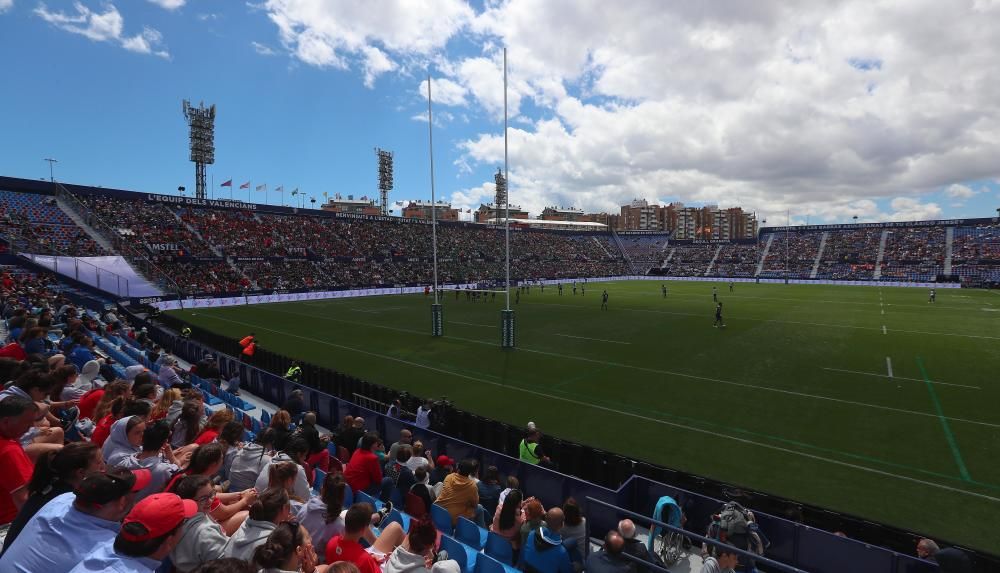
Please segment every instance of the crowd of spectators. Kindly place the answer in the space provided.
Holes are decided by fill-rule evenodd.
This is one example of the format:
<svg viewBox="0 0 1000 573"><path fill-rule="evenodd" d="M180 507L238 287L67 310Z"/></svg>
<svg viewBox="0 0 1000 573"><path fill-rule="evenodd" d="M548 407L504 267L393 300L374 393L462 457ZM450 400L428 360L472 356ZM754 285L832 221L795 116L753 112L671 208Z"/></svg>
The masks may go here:
<svg viewBox="0 0 1000 573"><path fill-rule="evenodd" d="M720 247L715 263L709 275L721 277L754 277L760 255L758 244L725 244Z"/></svg>
<svg viewBox="0 0 1000 573"><path fill-rule="evenodd" d="M918 228L895 228L887 231L886 242L881 269L881 278L887 280L920 281L932 281L942 274L946 255L946 230L942 227L920 227Z"/></svg>
<svg viewBox="0 0 1000 573"><path fill-rule="evenodd" d="M956 227L954 231L952 250L952 272L960 277L963 282L976 282L983 281L1000 282L1000 224L974 226Z"/></svg>
<svg viewBox="0 0 1000 573"><path fill-rule="evenodd" d="M715 244L679 244L674 246L672 252L665 264L663 274L670 276L689 277L704 276L719 246Z"/></svg>
<svg viewBox="0 0 1000 573"><path fill-rule="evenodd" d="M214 255L210 247L182 224L169 206L137 200L129 200L97 195L82 195L78 197L91 213L113 229L119 236L134 240L142 244L154 254L169 252L176 255L202 256L209 257ZM167 251L155 247L155 245L172 245L177 247L177 251Z"/></svg>
<svg viewBox="0 0 1000 573"><path fill-rule="evenodd" d="M822 239L823 232L811 232L789 233L778 232L772 234L764 235L761 239L762 250L770 242L760 276L772 278L782 278L786 276L793 278L810 278Z"/></svg>
<svg viewBox="0 0 1000 573"><path fill-rule="evenodd" d="M76 256L94 256L106 254L104 250L62 211L54 198L42 195L0 191L0 220L3 224L3 234L31 252L41 254Z"/></svg>

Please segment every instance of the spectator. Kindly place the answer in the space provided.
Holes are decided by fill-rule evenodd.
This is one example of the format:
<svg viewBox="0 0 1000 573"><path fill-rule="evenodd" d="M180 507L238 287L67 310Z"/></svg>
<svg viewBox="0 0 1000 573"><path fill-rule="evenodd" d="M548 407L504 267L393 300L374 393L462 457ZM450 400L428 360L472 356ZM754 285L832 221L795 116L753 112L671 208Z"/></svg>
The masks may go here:
<svg viewBox="0 0 1000 573"><path fill-rule="evenodd" d="M273 430L275 435L274 442L276 449L283 450L292 433L290 428L292 420L289 412L280 408L272 417L269 426Z"/></svg>
<svg viewBox="0 0 1000 573"><path fill-rule="evenodd" d="M569 555L562 543L560 532L564 524L564 518L563 511L557 507L549 510L546 514L545 525L530 533L521 549L519 562L523 570L527 573L573 573L573 569Z"/></svg>
<svg viewBox="0 0 1000 573"><path fill-rule="evenodd" d="M422 441L418 440L413 442L412 448L413 450L413 454L406 464L411 471L415 472L420 468L424 468L428 473L435 466L431 460L431 453L425 450L425 447Z"/></svg>
<svg viewBox="0 0 1000 573"><path fill-rule="evenodd" d="M303 437L308 445L308 452L307 463L310 468L317 468L325 472L329 472L330 462L330 453L326 446L325 440L321 438L318 430L316 426L317 422L317 415L313 412L308 412L303 415L302 421L296 432Z"/></svg>
<svg viewBox="0 0 1000 573"><path fill-rule="evenodd" d="M419 499L420 504L408 498L410 496L404 496L404 501L407 513L416 517L422 516L428 513L435 498L434 491L429 485L429 478L427 470L421 467L414 472L414 478L415 482L410 489L410 493L414 496Z"/></svg>
<svg viewBox="0 0 1000 573"><path fill-rule="evenodd" d="M291 422L298 424L301 420L302 415L305 413L305 408L304 395L302 390L296 388L291 392L282 409L288 412L291 418Z"/></svg>
<svg viewBox="0 0 1000 573"><path fill-rule="evenodd" d="M412 444L412 432L405 428L400 431L400 436L398 441L393 443L390 447L390 449L387 455L387 461L394 461L400 446Z"/></svg>
<svg viewBox="0 0 1000 573"><path fill-rule="evenodd" d="M169 429L165 421L161 420L147 425L142 435L142 444L140 452L132 454L120 462L119 467L130 469L147 469L150 473L151 479L147 487L138 492L136 496L136 501L140 501L149 496L162 491L172 476L179 472L179 463L168 443Z"/></svg>
<svg viewBox="0 0 1000 573"><path fill-rule="evenodd" d="M39 407L32 400L18 396L10 396L0 401L0 467L5 468L0 474L0 525L11 523L28 498L28 484L32 476L34 467L18 440L31 427Z"/></svg>
<svg viewBox="0 0 1000 573"><path fill-rule="evenodd" d="M427 519L412 521L408 534L401 543L391 554L382 567L383 573L413 573L430 571L434 573L459 573L461 569L459 563L452 559L435 560L434 549L437 539L437 532L432 522ZM433 562L431 566L427 567L428 562Z"/></svg>
<svg viewBox="0 0 1000 573"><path fill-rule="evenodd" d="M436 499L436 503L448 510L452 518L453 525L457 523L458 517L462 516L472 520L480 526L485 528L485 519L484 510L479 503L479 497L478 488L475 480L478 473L478 461L471 459L465 459L458 465L458 471L449 475L444 479L442 488Z"/></svg>
<svg viewBox="0 0 1000 573"><path fill-rule="evenodd" d="M382 500L389 500L393 498L392 493L394 490L399 492L398 500L404 499L406 493L410 491L415 482L414 476L412 472L406 465L412 453L410 446L405 445L397 449L397 458L393 461L386 462L385 468L382 492Z"/></svg>
<svg viewBox="0 0 1000 573"><path fill-rule="evenodd" d="M262 493L250 508L248 518L232 536L225 549L226 556L246 560L252 559L255 549L266 542L267 538L275 529L277 525L289 520L291 513L288 494L283 488L269 488Z"/></svg>
<svg viewBox="0 0 1000 573"><path fill-rule="evenodd" d="M351 455L357 448L358 442L365 434L363 418L352 418L349 416L345 418L345 424L350 417L351 423L348 427L344 428L338 436L336 442L339 447L345 447Z"/></svg>
<svg viewBox="0 0 1000 573"><path fill-rule="evenodd" d="M158 380L160 385L166 388L170 388L176 385L182 385L184 382L176 371L177 365L176 359L170 356L166 356L160 359L161 365L158 374Z"/></svg>
<svg viewBox="0 0 1000 573"><path fill-rule="evenodd" d="M216 361L213 355L207 352L200 361L195 364L195 372L200 378L219 384L221 375Z"/></svg>
<svg viewBox="0 0 1000 573"><path fill-rule="evenodd" d="M245 431L243 425L238 422L230 421L225 424L217 438L217 442L225 448L224 459L223 465L218 475L222 481L228 481L232 463L239 450Z"/></svg>
<svg viewBox="0 0 1000 573"><path fill-rule="evenodd" d="M153 573L172 550L183 535L185 520L195 517L198 505L190 500L182 500L174 494L160 493L149 497L141 501L127 514L113 543L105 543L99 546L70 571L70 573L95 573L101 571L112 571L122 573Z"/></svg>
<svg viewBox="0 0 1000 573"><path fill-rule="evenodd" d="M522 504L524 516L524 521L521 527L520 534L521 546L525 543L528 535L532 532L540 528L544 523L546 512L540 501L534 498L530 498Z"/></svg>
<svg viewBox="0 0 1000 573"><path fill-rule="evenodd" d="M489 530L510 541L515 551L521 547L521 528L524 523L523 498L521 491L515 489L508 493L499 509L495 514Z"/></svg>
<svg viewBox="0 0 1000 573"><path fill-rule="evenodd" d="M284 462L294 462L297 466L297 473L293 490L294 496L305 501L310 497L310 486L303 466L308 449L306 442L300 437L294 435L288 442L284 449L278 452L262 470L256 481L255 487L259 492L267 488L269 480L269 467L274 464Z"/></svg>
<svg viewBox="0 0 1000 573"><path fill-rule="evenodd" d="M492 519L492 515L496 512L499 502L499 495L503 488L500 484L500 478L498 468L492 465L487 467L483 477L477 484L479 492L479 502L490 515L488 521Z"/></svg>
<svg viewBox="0 0 1000 573"><path fill-rule="evenodd" d="M201 565L191 573L258 573L249 560L230 558L224 558Z"/></svg>
<svg viewBox="0 0 1000 573"><path fill-rule="evenodd" d="M109 406L108 414L101 418L97 422L91 437L92 442L102 447L109 437L111 428L116 421L120 418L126 401L125 396L119 396L112 401ZM101 409L99 404L98 409Z"/></svg>
<svg viewBox="0 0 1000 573"><path fill-rule="evenodd" d="M202 401L189 400L184 402L177 416L172 424L172 428L170 441L172 448L179 448L189 444L193 443L200 433L202 420L204 409L204 405ZM167 420L170 422L170 416L168 412Z"/></svg>
<svg viewBox="0 0 1000 573"><path fill-rule="evenodd" d="M261 573L301 572L310 573L315 570L318 559L311 539L307 530L296 522L284 522L277 526L264 543L255 550L253 558L253 565L260 568Z"/></svg>
<svg viewBox="0 0 1000 573"><path fill-rule="evenodd" d="M739 562L739 555L734 551L732 546L718 546L714 549L716 554L714 557L710 555L704 558L702 567L699 573L732 573Z"/></svg>
<svg viewBox="0 0 1000 573"><path fill-rule="evenodd" d="M184 478L177 487L177 493L182 499L194 501L197 505L197 513L183 524L181 537L169 555L173 564L180 573L185 573L204 563L224 557L226 545L229 540L218 523L210 515L216 493L208 477L203 475L191 475Z"/></svg>
<svg viewBox="0 0 1000 573"><path fill-rule="evenodd" d="M305 502L309 497L300 497L294 494L294 487L299 466L292 462L277 462L270 465L268 469L268 488L280 488L285 490L289 496L291 507L291 512L294 516L304 506Z"/></svg>
<svg viewBox="0 0 1000 573"><path fill-rule="evenodd" d="M636 537L636 528L634 523L629 518L619 521L618 530L624 540L624 552L641 560L663 568L667 567L657 554L649 551L645 543ZM646 567L642 567L639 571L639 573L647 572L652 573L653 569Z"/></svg>
<svg viewBox="0 0 1000 573"><path fill-rule="evenodd" d="M140 452L144 432L146 427L144 419L139 416L124 416L112 425L109 438L102 447L103 454L106 464L110 467L115 467L124 462L126 458Z"/></svg>
<svg viewBox="0 0 1000 573"><path fill-rule="evenodd" d="M228 423L234 421L234 415L232 411L227 408L221 408L213 413L209 418L199 435L195 438L194 443L201 445L209 444L215 441L223 427Z"/></svg>
<svg viewBox="0 0 1000 573"><path fill-rule="evenodd" d="M430 416L433 405L433 400L429 399L423 405L419 406L416 413L415 424L418 427L422 429L429 429L431 424L430 420Z"/></svg>
<svg viewBox="0 0 1000 573"><path fill-rule="evenodd" d="M621 535L617 531L611 530L605 535L603 548L599 551L591 553L586 559L585 570L589 573L636 573L635 564L622 556L625 542Z"/></svg>
<svg viewBox="0 0 1000 573"><path fill-rule="evenodd" d="M541 434L538 430L532 429L522 440L519 446L519 459L523 462L534 465L540 464L545 465L550 464L550 459L545 455L540 446Z"/></svg>
<svg viewBox="0 0 1000 573"><path fill-rule="evenodd" d="M444 481L444 479L454 471L454 460L447 455L441 454L435 459L434 467L430 473L429 481L432 486L436 485Z"/></svg>
<svg viewBox="0 0 1000 573"><path fill-rule="evenodd" d="M346 483L342 474L327 474L321 487L320 495L312 497L308 501L297 513L296 518L309 532L316 546L325 547L327 542L333 537L341 534L344 530L344 518L346 511L343 507L346 491ZM326 555L320 555L324 560Z"/></svg>
<svg viewBox="0 0 1000 573"><path fill-rule="evenodd" d="M366 503L355 503L348 510L345 516L345 529L343 534L332 537L325 548L326 562L345 561L354 563L362 573L381 573L381 566L387 558L402 542L405 536L398 522L394 522L385 527L367 550L358 543L362 537L368 539L372 536L370 528L372 524L373 512L372 506Z"/></svg>
<svg viewBox="0 0 1000 573"><path fill-rule="evenodd" d="M587 552L587 524L580 507L574 497L569 497L562 506L564 517L564 527L560 533L574 563L582 565L583 560Z"/></svg>
<svg viewBox="0 0 1000 573"><path fill-rule="evenodd" d="M950 548L940 549L936 542L927 538L923 538L918 541L916 553L918 557L938 563L941 573L971 573L973 570L969 557L963 552L956 548Z"/></svg>
<svg viewBox="0 0 1000 573"><path fill-rule="evenodd" d="M132 506L134 494L148 484L150 477L147 470L112 469L85 477L76 493L64 493L45 505L25 526L17 538L0 559L0 570L30 573L68 571L95 547L113 540L118 531L120 521Z"/></svg>
<svg viewBox="0 0 1000 573"><path fill-rule="evenodd" d="M174 402L181 402L182 394L180 390L176 388L171 388L165 390L151 412L149 419L151 421L162 420L166 420L169 409Z"/></svg>
<svg viewBox="0 0 1000 573"><path fill-rule="evenodd" d="M62 449L45 453L37 461L31 479L27 487L29 497L18 513L7 532L4 540L3 551L7 549L17 537L25 525L40 509L57 496L74 491L80 484L86 475L105 471L105 464L99 447L94 444L86 442L69 443Z"/></svg>
<svg viewBox="0 0 1000 573"><path fill-rule="evenodd" d="M369 433L363 436L361 440L361 446L355 450L345 470L344 475L346 481L355 492L364 492L370 495L379 495L383 477L382 470L375 452L378 440L377 434Z"/></svg>
<svg viewBox="0 0 1000 573"><path fill-rule="evenodd" d="M257 479L271 462L272 457L269 453L273 444L274 431L268 428L262 431L251 444L247 444L235 454L231 465L229 475L231 490L240 491L253 487Z"/></svg>

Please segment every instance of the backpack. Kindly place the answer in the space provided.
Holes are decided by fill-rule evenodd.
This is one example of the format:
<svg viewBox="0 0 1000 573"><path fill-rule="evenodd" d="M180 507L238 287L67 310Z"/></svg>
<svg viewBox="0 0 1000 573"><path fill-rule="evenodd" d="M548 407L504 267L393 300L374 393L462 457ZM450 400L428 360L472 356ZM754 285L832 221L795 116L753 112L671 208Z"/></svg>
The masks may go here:
<svg viewBox="0 0 1000 573"><path fill-rule="evenodd" d="M705 537L729 543L741 549L762 555L769 544L759 532L752 512L736 502L726 502L718 513L713 515ZM706 544L702 547L707 553L713 556L716 554L715 547Z"/></svg>

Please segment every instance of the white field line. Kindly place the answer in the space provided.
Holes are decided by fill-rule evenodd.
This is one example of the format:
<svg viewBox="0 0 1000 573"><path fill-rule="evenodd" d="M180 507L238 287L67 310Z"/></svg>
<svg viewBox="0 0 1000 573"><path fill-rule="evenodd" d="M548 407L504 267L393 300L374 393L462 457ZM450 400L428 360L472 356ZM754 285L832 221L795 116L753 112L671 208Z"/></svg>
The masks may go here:
<svg viewBox="0 0 1000 573"><path fill-rule="evenodd" d="M893 374L892 367L891 358L887 356L886 359L887 368L888 372L888 376L890 379L893 378Z"/></svg>
<svg viewBox="0 0 1000 573"><path fill-rule="evenodd" d="M587 337L556 333L555 336L578 339L582 339L586 340L611 343L627 345L633 344L630 342L619 341L593 338Z"/></svg>
<svg viewBox="0 0 1000 573"><path fill-rule="evenodd" d="M895 380L903 380L919 382L924 382L924 379L919 379L904 377L897 377L889 375L850 370L834 368L823 367L822 370L862 375L883 378L891 378ZM938 381L929 380L930 383L939 385L978 390L982 389L980 386L968 385Z"/></svg>
<svg viewBox="0 0 1000 573"><path fill-rule="evenodd" d="M680 372L657 369L546 351L519 347L519 351L556 357L657 374L710 382L771 392L800 397L858 406L881 410L936 418L940 417L935 414L819 395L800 392L752 384L719 379ZM320 317L287 311L280 311L284 313L366 327L396 331L426 337L426 332L395 327L346 320L330 317ZM947 417L948 421L962 422L996 428L1000 428L1000 424L954 417ZM489 346L497 346L495 342L449 336L451 339Z"/></svg>
<svg viewBox="0 0 1000 573"><path fill-rule="evenodd" d="M472 323L451 320L445 322L471 326L487 328L498 328L497 326Z"/></svg>
<svg viewBox="0 0 1000 573"><path fill-rule="evenodd" d="M887 330L885 325L882 325L882 334L885 335L887 334Z"/></svg>
<svg viewBox="0 0 1000 573"><path fill-rule="evenodd" d="M612 408L574 399L482 379L456 372L377 353L283 331L276 330L250 323L228 319L216 316L216 319L253 328L314 342L325 345L429 370L447 374L486 384L520 392L591 408L667 426L737 442L794 455L839 466L944 490L993 502L1000 503L1000 498L972 491L918 479L873 468L756 441L741 437L723 434L716 430L707 430Z"/></svg>

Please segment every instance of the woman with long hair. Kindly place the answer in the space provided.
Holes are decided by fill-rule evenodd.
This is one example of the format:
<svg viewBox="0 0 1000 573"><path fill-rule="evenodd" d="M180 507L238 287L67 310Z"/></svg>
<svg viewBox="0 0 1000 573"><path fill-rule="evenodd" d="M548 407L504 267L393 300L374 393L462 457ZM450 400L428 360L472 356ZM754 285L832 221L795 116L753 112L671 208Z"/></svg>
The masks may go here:
<svg viewBox="0 0 1000 573"><path fill-rule="evenodd" d="M227 408L222 408L212 413L199 435L195 438L194 443L204 445L215 441L223 427L228 423L234 421L234 415L232 411Z"/></svg>
<svg viewBox="0 0 1000 573"><path fill-rule="evenodd" d="M94 408L91 417L97 424L110 413L112 402L119 397L126 399L130 396L129 385L123 381L115 381L104 387L103 393ZM81 417L85 417L83 412L82 403L86 396L81 401Z"/></svg>
<svg viewBox="0 0 1000 573"><path fill-rule="evenodd" d="M342 534L344 530L344 521L343 516L345 512L344 503L346 492L346 483L341 473L327 474L322 485L320 495L312 497L301 508L296 514L296 518L309 532L316 545L324 548L329 539L336 535Z"/></svg>
<svg viewBox="0 0 1000 573"><path fill-rule="evenodd" d="M274 437L274 431L266 427L256 438L253 443L247 444L236 452L229 470L230 490L237 491L254 487L256 480L263 470L271 463Z"/></svg>
<svg viewBox="0 0 1000 573"><path fill-rule="evenodd" d="M216 440L220 444L225 448L224 458L224 462L219 474L223 481L228 481L233 460L240 448L244 432L244 426L238 422L230 421L223 426Z"/></svg>
<svg viewBox="0 0 1000 573"><path fill-rule="evenodd" d="M103 446L110 434L111 427L120 417L126 400L125 396L119 396L110 402L108 414L98 420L91 436L91 441L99 446Z"/></svg>
<svg viewBox="0 0 1000 573"><path fill-rule="evenodd" d="M284 449L288 439L291 435L290 424L291 426L291 417L290 413L284 410L278 410L271 419L269 427L274 430L275 434L274 444L276 449L280 451Z"/></svg>
<svg viewBox="0 0 1000 573"><path fill-rule="evenodd" d="M45 452L38 458L30 481L27 486L29 496L11 524L3 544L3 552L7 549L21 531L24 526L39 509L57 496L73 491L83 480L86 475L105 471L105 465L100 447L90 442L73 442L56 451Z"/></svg>
<svg viewBox="0 0 1000 573"><path fill-rule="evenodd" d="M520 490L515 489L510 491L504 499L503 503L495 514L490 530L510 541L515 550L520 547L520 530L525 520L523 509L523 495Z"/></svg>
<svg viewBox="0 0 1000 573"><path fill-rule="evenodd" d="M295 483L298 476L299 466L293 462L288 461L284 462L272 463L268 470L269 474L268 488L282 488L288 492L293 514L297 514L300 509L305 505L305 500L295 494Z"/></svg>
<svg viewBox="0 0 1000 573"><path fill-rule="evenodd" d="M223 526L227 535L232 535L246 518L248 509L256 499L257 491L251 488L245 490L226 493L219 493L215 496L211 511L212 518ZM172 477L165 488L166 492L180 494L178 489L183 479L192 476L204 476L211 481L220 470L224 461L224 447L216 442L197 447L191 457L188 467ZM213 484L213 488L218 492L222 488Z"/></svg>
<svg viewBox="0 0 1000 573"><path fill-rule="evenodd" d="M173 403L175 401L181 400L182 395L180 389L175 388L171 388L164 391L162 395L153 408L149 417L150 422L166 418L168 412L170 407Z"/></svg>
<svg viewBox="0 0 1000 573"><path fill-rule="evenodd" d="M112 425L109 438L102 446L104 460L109 467L117 467L124 459L141 451L142 438L146 425L143 416L128 416L120 419Z"/></svg>
<svg viewBox="0 0 1000 573"><path fill-rule="evenodd" d="M203 412L203 403L193 400L189 400L184 402L178 417L172 426L172 432L170 442L172 447L176 449L193 443L200 432Z"/></svg>

